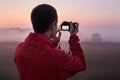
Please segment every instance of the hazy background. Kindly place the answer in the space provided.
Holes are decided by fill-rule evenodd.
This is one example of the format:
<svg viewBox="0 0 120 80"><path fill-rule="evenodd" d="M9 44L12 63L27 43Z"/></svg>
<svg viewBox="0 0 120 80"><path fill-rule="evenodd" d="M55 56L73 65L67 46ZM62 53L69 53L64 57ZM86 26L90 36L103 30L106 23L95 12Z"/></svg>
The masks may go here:
<svg viewBox="0 0 120 80"><path fill-rule="evenodd" d="M83 29L78 32L78 36L80 37L81 41L92 41L92 36L97 33L98 34L100 35L103 42L120 42L120 35L119 37L120 31L120 27L116 27L116 29L114 28L113 30L111 26L109 29L106 27L103 28L99 27L90 28L92 27L85 28L87 27L83 28L81 28ZM30 32L33 32L33 29L31 28L3 28L5 29L1 28L0 31L0 42L9 41L24 41L24 40ZM69 37L69 32L62 31L62 36L61 41L67 41Z"/></svg>

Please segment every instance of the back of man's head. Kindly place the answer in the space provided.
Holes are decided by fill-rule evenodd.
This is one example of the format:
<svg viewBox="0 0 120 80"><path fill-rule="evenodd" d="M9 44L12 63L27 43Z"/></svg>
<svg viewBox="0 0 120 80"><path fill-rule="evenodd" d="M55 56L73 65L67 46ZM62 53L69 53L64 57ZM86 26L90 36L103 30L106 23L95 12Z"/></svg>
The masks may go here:
<svg viewBox="0 0 120 80"><path fill-rule="evenodd" d="M51 23L52 24L55 20L56 22L58 18L56 9L50 5L46 4L43 4L39 5L33 9L33 11L31 13L31 19L33 27L35 33L45 33L48 29Z"/></svg>

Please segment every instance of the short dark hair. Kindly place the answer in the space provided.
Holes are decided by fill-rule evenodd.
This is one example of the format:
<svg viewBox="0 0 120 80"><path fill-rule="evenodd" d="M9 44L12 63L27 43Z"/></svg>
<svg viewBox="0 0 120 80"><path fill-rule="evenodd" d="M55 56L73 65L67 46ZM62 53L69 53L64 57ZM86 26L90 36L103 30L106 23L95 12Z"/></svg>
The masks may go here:
<svg viewBox="0 0 120 80"><path fill-rule="evenodd" d="M31 20L33 27L35 33L45 33L48 29L51 23L56 20L56 22L58 18L56 9L52 6L47 4L42 4L37 6L32 10L31 15Z"/></svg>

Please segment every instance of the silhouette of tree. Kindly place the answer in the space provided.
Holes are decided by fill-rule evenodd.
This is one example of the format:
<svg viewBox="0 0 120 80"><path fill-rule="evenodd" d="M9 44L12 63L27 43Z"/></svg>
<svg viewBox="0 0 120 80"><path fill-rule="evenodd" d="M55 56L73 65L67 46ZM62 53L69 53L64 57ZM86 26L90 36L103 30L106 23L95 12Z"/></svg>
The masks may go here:
<svg viewBox="0 0 120 80"><path fill-rule="evenodd" d="M93 33L92 36L92 41L95 42L102 42L102 38L100 34L98 33Z"/></svg>

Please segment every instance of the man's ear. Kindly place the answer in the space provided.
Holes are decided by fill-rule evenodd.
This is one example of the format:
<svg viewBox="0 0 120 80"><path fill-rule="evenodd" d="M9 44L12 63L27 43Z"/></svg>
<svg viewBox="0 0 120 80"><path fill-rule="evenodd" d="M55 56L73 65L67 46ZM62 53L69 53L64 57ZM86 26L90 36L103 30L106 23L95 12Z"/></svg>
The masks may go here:
<svg viewBox="0 0 120 80"><path fill-rule="evenodd" d="M53 30L54 23L55 22L51 23L49 29L52 30Z"/></svg>
<svg viewBox="0 0 120 80"><path fill-rule="evenodd" d="M56 26L56 21L53 21L50 25L49 29L52 30L53 30L53 27Z"/></svg>

